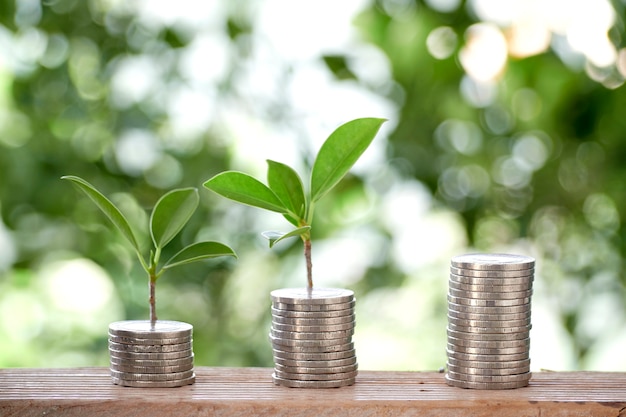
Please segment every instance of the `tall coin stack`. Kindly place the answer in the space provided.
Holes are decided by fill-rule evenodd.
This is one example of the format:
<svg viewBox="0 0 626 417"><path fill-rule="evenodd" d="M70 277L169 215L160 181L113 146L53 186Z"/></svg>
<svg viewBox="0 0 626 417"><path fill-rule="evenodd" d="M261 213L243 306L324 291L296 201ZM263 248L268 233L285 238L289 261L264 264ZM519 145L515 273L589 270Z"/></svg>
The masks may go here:
<svg viewBox="0 0 626 417"><path fill-rule="evenodd" d="M357 361L352 337L354 333L355 321L354 307L355 303L354 293L350 290L317 288L311 289L282 289L271 292L272 308L272 325L269 337L272 343L275 367L272 377L275 384L290 387L315 388L330 388L353 385L357 374Z"/></svg>
<svg viewBox="0 0 626 417"><path fill-rule="evenodd" d="M527 386L531 377L529 356L531 320L531 299L535 260L531 257L507 254L468 254L452 258L449 279L448 312L447 374L445 378L448 385L457 387L489 390L518 388Z"/></svg>
<svg viewBox="0 0 626 417"><path fill-rule="evenodd" d="M178 387L195 383L192 341L192 333L193 327L187 323L172 321L157 321L152 328L150 321L117 321L109 325L109 338L110 370L113 384L132 387Z"/></svg>

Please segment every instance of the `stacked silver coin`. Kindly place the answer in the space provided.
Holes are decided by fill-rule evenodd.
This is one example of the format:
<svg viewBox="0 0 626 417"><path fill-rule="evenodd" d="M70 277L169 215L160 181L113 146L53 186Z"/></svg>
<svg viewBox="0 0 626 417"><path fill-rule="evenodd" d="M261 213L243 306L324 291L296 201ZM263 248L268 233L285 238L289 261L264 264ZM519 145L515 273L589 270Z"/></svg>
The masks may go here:
<svg viewBox="0 0 626 417"><path fill-rule="evenodd" d="M109 325L109 338L110 370L113 384L134 387L178 387L195 383L192 341L192 335L193 327L187 323L172 321L157 321L153 327L149 321L136 320L115 322Z"/></svg>
<svg viewBox="0 0 626 417"><path fill-rule="evenodd" d="M445 378L448 385L457 387L489 390L518 388L527 386L531 377L529 356L531 320L531 299L535 260L527 256L504 254L469 254L455 257L451 260L448 301L447 356L447 372Z"/></svg>
<svg viewBox="0 0 626 417"><path fill-rule="evenodd" d="M275 384L290 387L313 388L330 388L353 385L357 374L357 359L352 338L355 326L355 316L354 312L355 300L354 294L351 290L318 288L310 289L278 289L271 293L272 307L272 326L269 336L272 344L275 367L272 377Z"/></svg>

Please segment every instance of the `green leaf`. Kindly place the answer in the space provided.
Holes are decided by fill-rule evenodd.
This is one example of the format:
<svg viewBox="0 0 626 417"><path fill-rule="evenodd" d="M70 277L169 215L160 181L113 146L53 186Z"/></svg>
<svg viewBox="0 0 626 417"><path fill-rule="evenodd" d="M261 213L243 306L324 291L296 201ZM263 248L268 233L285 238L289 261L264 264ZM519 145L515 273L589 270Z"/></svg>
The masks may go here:
<svg viewBox="0 0 626 417"><path fill-rule="evenodd" d="M358 78L355 73L351 70L347 60L346 56L336 55L325 55L321 57L328 68L338 80L346 80L348 79L357 80Z"/></svg>
<svg viewBox="0 0 626 417"><path fill-rule="evenodd" d="M309 232L311 228L310 226L302 226L304 227L297 228L287 233L283 233L274 231L267 231L262 233L263 236L269 240L270 249L277 243L287 238L298 236L302 235Z"/></svg>
<svg viewBox="0 0 626 417"><path fill-rule="evenodd" d="M283 216L288 222L297 227L301 224L300 219L300 217L297 217L297 218L292 215L287 214L283 214Z"/></svg>
<svg viewBox="0 0 626 417"><path fill-rule="evenodd" d="M270 160L268 160L268 184L270 188L287 208L300 219L304 218L306 211L306 205L304 191L302 182L295 170L284 164Z"/></svg>
<svg viewBox="0 0 626 417"><path fill-rule="evenodd" d="M237 257L236 253L228 246L218 242L206 241L189 245L181 250L166 262L163 267L163 271L177 266L187 264L205 259L223 256L230 256Z"/></svg>
<svg viewBox="0 0 626 417"><path fill-rule="evenodd" d="M373 118L361 118L346 123L336 129L327 139L318 153L312 169L311 180L311 202L317 201L335 186L345 175L371 143L385 119Z"/></svg>
<svg viewBox="0 0 626 417"><path fill-rule="evenodd" d="M199 198L198 191L194 188L185 188L170 191L161 197L157 202L152 212L150 219L150 231L154 244L156 248L162 248L166 245L179 233L190 218L197 207L199 202Z"/></svg>
<svg viewBox="0 0 626 417"><path fill-rule="evenodd" d="M117 228L125 238L129 241L140 257L141 257L139 246L131 227L127 220L117 207L94 187L90 183L79 177L70 175L61 177L61 179L70 181L89 197L96 205L110 220Z"/></svg>
<svg viewBox="0 0 626 417"><path fill-rule="evenodd" d="M228 171L218 174L204 183L205 187L225 197L240 203L260 208L285 214L289 211L272 190L262 183L249 175L235 171Z"/></svg>

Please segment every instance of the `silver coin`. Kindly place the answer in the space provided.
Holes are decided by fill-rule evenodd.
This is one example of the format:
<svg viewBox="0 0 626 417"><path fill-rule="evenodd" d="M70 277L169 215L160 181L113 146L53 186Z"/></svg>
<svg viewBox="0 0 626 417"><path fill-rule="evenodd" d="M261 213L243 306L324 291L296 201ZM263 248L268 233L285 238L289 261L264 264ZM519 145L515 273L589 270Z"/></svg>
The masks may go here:
<svg viewBox="0 0 626 417"><path fill-rule="evenodd" d="M346 289L328 288L286 288L272 291L270 295L272 302L290 304L334 304L351 302L354 298L354 292Z"/></svg>
<svg viewBox="0 0 626 417"><path fill-rule="evenodd" d="M295 318L318 319L335 318L339 317L354 316L354 307L349 307L341 310L323 311L318 312L304 311L295 311L280 309L278 309L272 306L271 311L273 317Z"/></svg>
<svg viewBox="0 0 626 417"><path fill-rule="evenodd" d="M292 373L284 372L274 369L274 373L277 377L285 379L297 380L304 381L321 381L336 380L349 379L356 378L358 371L353 371L341 373L319 374L296 373Z"/></svg>
<svg viewBox="0 0 626 417"><path fill-rule="evenodd" d="M532 295L533 291L531 290L516 292L502 292L498 293L494 292L486 292L468 291L449 288L448 292L450 296L471 299L495 301L501 302L504 301L515 301L529 299ZM505 305L514 305L523 304L524 302L511 303Z"/></svg>
<svg viewBox="0 0 626 417"><path fill-rule="evenodd" d="M529 381L505 382L485 383L457 380L453 378L446 374L445 379L447 385L460 388L472 389L487 390L494 390L513 389L522 388L528 386Z"/></svg>
<svg viewBox="0 0 626 417"><path fill-rule="evenodd" d="M453 365L461 367L488 369L516 368L520 368L525 366L529 366L531 362L530 358L525 359L521 360L511 361L477 361L461 360L450 357L447 358L448 365Z"/></svg>
<svg viewBox="0 0 626 417"><path fill-rule="evenodd" d="M355 314L331 318L311 318L289 317L285 317L274 315L272 315L272 323L278 323L286 325L297 326L319 326L336 325L355 322Z"/></svg>
<svg viewBox="0 0 626 417"><path fill-rule="evenodd" d="M272 349L276 350L280 350L281 352L285 352L310 355L314 355L330 353L343 353L354 349L354 343L350 342L351 343L345 343L341 345L323 346L288 346L276 344L272 344Z"/></svg>
<svg viewBox="0 0 626 417"><path fill-rule="evenodd" d="M282 339L273 340L270 338L274 349L287 352L302 353L318 353L341 352L354 349L354 344L350 339L342 340L332 343L319 343L322 342L328 342L326 341L316 341L303 343L300 341L288 341L286 344Z"/></svg>
<svg viewBox="0 0 626 417"><path fill-rule="evenodd" d="M473 284L465 284L450 280L448 284L450 289L454 289L458 291L470 292L497 293L495 294L514 292L518 292L529 291L533 287L526 284L515 284L495 285Z"/></svg>
<svg viewBox="0 0 626 417"><path fill-rule="evenodd" d="M339 324L329 325L319 325L315 326L305 325L294 325L278 323L273 322L271 327L277 330L290 332L294 332L313 333L342 331L353 330L355 326L356 322L351 322Z"/></svg>
<svg viewBox="0 0 626 417"><path fill-rule="evenodd" d="M153 367L172 366L178 366L193 365L194 359L193 353L192 355L185 357L172 359L148 360L135 359L123 358L119 358L112 355L110 357L110 362L112 365L133 366Z"/></svg>
<svg viewBox="0 0 626 417"><path fill-rule="evenodd" d="M513 328L531 325L531 320L530 318L515 320L493 320L487 321L483 320L479 320L461 319L448 315L448 322L454 324L458 326L473 327L484 328L501 328L506 327Z"/></svg>
<svg viewBox="0 0 626 417"><path fill-rule="evenodd" d="M448 317L453 317L459 319L493 321L503 321L512 320L531 319L531 312L530 310L520 313L491 314L469 313L464 313L449 309L448 312Z"/></svg>
<svg viewBox="0 0 626 417"><path fill-rule="evenodd" d="M471 340L492 341L498 341L517 340L529 338L529 332L511 333L471 333L453 330L448 327L447 332L448 336L455 337L455 338Z"/></svg>
<svg viewBox="0 0 626 417"><path fill-rule="evenodd" d="M525 313L530 312L531 308L531 304L530 303L514 306L476 306L460 304L448 300L448 310L452 310L456 312L467 313L490 314L514 314Z"/></svg>
<svg viewBox="0 0 626 417"><path fill-rule="evenodd" d="M193 353L191 349L183 350L175 352L133 352L116 350L110 348L109 350L110 356L121 359L140 360L173 360L178 358L193 357Z"/></svg>
<svg viewBox="0 0 626 417"><path fill-rule="evenodd" d="M508 348L515 347L530 346L530 338L510 340L500 341L492 341L478 340L464 339L458 338L448 335L447 339L448 343L452 344L456 346L465 346L477 348L486 348L491 349Z"/></svg>
<svg viewBox="0 0 626 417"><path fill-rule="evenodd" d="M164 381L154 381L132 380L127 380L115 377L112 377L112 382L117 385L125 386L129 387L148 388L168 388L181 387L186 385L190 385L195 383L195 374L190 377L178 380Z"/></svg>
<svg viewBox="0 0 626 417"><path fill-rule="evenodd" d="M309 362L321 361L325 362L328 361L345 359L355 357L356 353L355 349L350 349L333 352L291 352L273 348L273 356L274 360L289 360Z"/></svg>
<svg viewBox="0 0 626 417"><path fill-rule="evenodd" d="M448 281L451 282L467 285L495 285L499 286L508 285L524 285L530 288L532 287L534 280L534 276L520 277L499 278L491 277L487 278L479 277L474 277L462 275L458 275L450 273Z"/></svg>
<svg viewBox="0 0 626 417"><path fill-rule="evenodd" d="M294 380L282 378L272 373L272 377L274 384L287 387L294 388L336 388L344 386L349 386L355 383L356 378L347 378L335 380L317 381L312 381Z"/></svg>
<svg viewBox="0 0 626 417"><path fill-rule="evenodd" d="M186 336L178 338L164 338L160 339L154 338L137 338L122 336L118 336L109 334L109 341L125 344L136 345L161 345L178 344L192 341L192 336Z"/></svg>
<svg viewBox="0 0 626 417"><path fill-rule="evenodd" d="M275 365L279 365L287 367L306 368L333 368L343 366L355 365L357 363L357 359L354 355L348 358L329 360L299 360L285 359L275 356L274 357L274 361Z"/></svg>
<svg viewBox="0 0 626 417"><path fill-rule="evenodd" d="M292 311L318 312L335 311L349 309L353 308L355 305L355 301L350 301L350 302L331 304L292 304L277 302L273 302L272 305L275 309L279 309L283 310Z"/></svg>
<svg viewBox="0 0 626 417"><path fill-rule="evenodd" d="M333 374L351 372L357 371L358 367L356 363L349 365L338 366L332 367L310 367L288 366L282 365L275 362L274 370L281 374L326 374Z"/></svg>
<svg viewBox="0 0 626 417"><path fill-rule="evenodd" d="M154 381L165 381L180 380L184 379L189 378L194 375L193 369L191 370L180 372L165 373L159 374L138 373L128 372L122 372L110 369L111 375L112 377L117 378L124 380Z"/></svg>
<svg viewBox="0 0 626 417"><path fill-rule="evenodd" d="M276 350L281 350L287 352L305 354L315 354L336 353L343 352L349 350L354 349L354 344L351 342L340 345L322 346L290 346L275 344L272 345L272 348Z"/></svg>
<svg viewBox="0 0 626 417"><path fill-rule="evenodd" d="M160 353L167 352L186 351L192 349L192 342L188 342L179 344L163 345L133 345L117 343L113 342L109 342L109 348L114 350L121 351L143 353Z"/></svg>
<svg viewBox="0 0 626 417"><path fill-rule="evenodd" d="M130 320L114 322L109 325L109 334L118 336L122 336L136 338L151 338L158 339L177 338L192 335L193 327L191 324L175 321L157 321L153 327L149 320Z"/></svg>
<svg viewBox="0 0 626 417"><path fill-rule="evenodd" d="M532 325L528 325L513 327L481 327L461 326L448 322L448 328L455 331L465 333L495 334L525 333L524 332L528 333L532 327Z"/></svg>
<svg viewBox="0 0 626 417"><path fill-rule="evenodd" d="M498 253L492 254L476 253L478 254L467 254L456 256L451 259L451 266L455 268L477 270L492 270L501 271L524 270L534 268L535 264L535 259L528 256L512 254L502 254Z"/></svg>
<svg viewBox="0 0 626 417"><path fill-rule="evenodd" d="M508 354L506 355L522 354L529 351L529 346L523 346L503 348L487 348L458 345L447 343L447 350L450 351L469 354L484 355L501 355Z"/></svg>
<svg viewBox="0 0 626 417"><path fill-rule="evenodd" d="M530 372L530 366L525 366L513 368L500 368L492 369L480 368L464 367L448 364L447 366L449 371L471 375L496 376L516 375Z"/></svg>
<svg viewBox="0 0 626 417"><path fill-rule="evenodd" d="M448 370L447 374L452 378L458 380L462 380L474 382L511 382L526 381L530 380L531 376L531 372L524 373L520 374L510 375L473 375L455 372Z"/></svg>
<svg viewBox="0 0 626 417"><path fill-rule="evenodd" d="M524 305L529 305L531 301L530 297L510 299L495 299L497 300L483 299L471 298L448 295L448 301L457 304L478 307L506 307Z"/></svg>
<svg viewBox="0 0 626 417"><path fill-rule="evenodd" d="M327 351L337 351L336 346L343 346L352 343L352 339L351 337L335 339L316 339L312 340L304 339L287 339L270 335L270 340L272 344L277 346L277 348L284 347L315 348L312 351L322 352Z"/></svg>
<svg viewBox="0 0 626 417"><path fill-rule="evenodd" d="M505 271L501 270L477 270L458 268L451 266L450 269L450 273L459 276L474 278L494 278L498 281L502 280L506 280L510 278L518 279L525 278L532 282L535 269L533 268L522 270ZM495 285L501 285L500 283Z"/></svg>
<svg viewBox="0 0 626 417"><path fill-rule="evenodd" d="M152 366L139 366L125 365L110 363L110 369L118 372L127 373L155 374L165 374L183 372L193 370L194 367L193 364L181 365Z"/></svg>
<svg viewBox="0 0 626 417"><path fill-rule="evenodd" d="M529 353L527 352L522 353L518 354L509 354L487 355L471 354L460 352L446 350L449 359L451 358L459 360L473 361L496 362L509 362L514 361L525 360L529 359Z"/></svg>
<svg viewBox="0 0 626 417"><path fill-rule="evenodd" d="M351 337L354 333L354 329L339 331L320 332L314 333L307 332L287 331L282 331L271 328L270 331L273 336L277 338L285 339L290 340L302 340L311 341L324 340L345 339Z"/></svg>

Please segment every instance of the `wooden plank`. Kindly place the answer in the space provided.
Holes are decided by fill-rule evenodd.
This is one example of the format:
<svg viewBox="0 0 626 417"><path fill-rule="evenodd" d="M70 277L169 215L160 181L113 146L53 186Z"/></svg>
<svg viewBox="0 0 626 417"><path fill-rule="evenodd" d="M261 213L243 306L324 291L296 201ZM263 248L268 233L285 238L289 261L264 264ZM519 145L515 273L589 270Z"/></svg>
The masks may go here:
<svg viewBox="0 0 626 417"><path fill-rule="evenodd" d="M272 385L270 368L218 368L196 367L197 381L194 385L179 388L159 389L126 388L112 385L106 368L42 369L0 369L0 416L154 416L158 415L177 416L327 416L339 414L349 416L493 416L614 416L626 417L626 373L572 372L543 372L534 374L529 387L514 390L492 391L469 390L450 387L445 384L442 373L361 371L354 386L335 389L293 389Z"/></svg>

